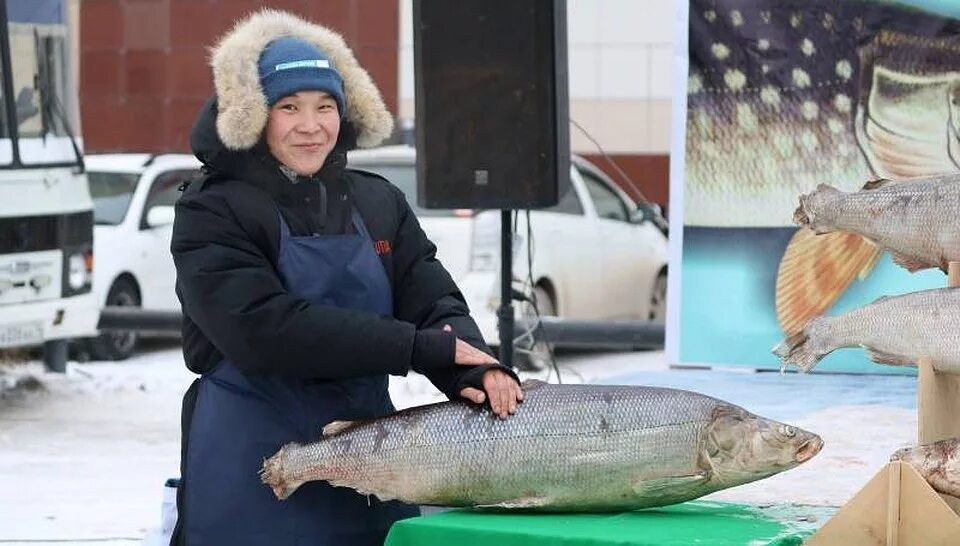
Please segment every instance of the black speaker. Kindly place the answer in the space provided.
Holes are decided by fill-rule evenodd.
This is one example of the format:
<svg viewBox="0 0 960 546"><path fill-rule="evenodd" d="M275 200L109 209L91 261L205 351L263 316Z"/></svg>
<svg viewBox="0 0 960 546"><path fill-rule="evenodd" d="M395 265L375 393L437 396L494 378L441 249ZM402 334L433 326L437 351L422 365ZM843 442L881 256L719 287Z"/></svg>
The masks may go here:
<svg viewBox="0 0 960 546"><path fill-rule="evenodd" d="M413 0L414 26L418 203L427 208L513 209L541 208L555 205L569 186L569 132L566 11L566 0Z"/></svg>

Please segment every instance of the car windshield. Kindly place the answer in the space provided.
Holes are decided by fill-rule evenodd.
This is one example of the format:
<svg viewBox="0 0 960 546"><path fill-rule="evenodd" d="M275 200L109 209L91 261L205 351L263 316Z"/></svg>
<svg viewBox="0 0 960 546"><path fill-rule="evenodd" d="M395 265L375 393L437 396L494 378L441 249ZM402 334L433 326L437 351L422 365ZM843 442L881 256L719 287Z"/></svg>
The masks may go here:
<svg viewBox="0 0 960 546"><path fill-rule="evenodd" d="M87 171L91 196L94 202L94 215L95 223L99 225L118 225L123 221L130 203L140 174L131 173L96 172Z"/></svg>
<svg viewBox="0 0 960 546"><path fill-rule="evenodd" d="M455 209L429 209L420 207L417 203L417 188L416 169L415 165L387 164L351 164L350 166L358 169L375 173L385 178L396 186L404 193L411 208L418 217L439 217L470 216L470 211Z"/></svg>

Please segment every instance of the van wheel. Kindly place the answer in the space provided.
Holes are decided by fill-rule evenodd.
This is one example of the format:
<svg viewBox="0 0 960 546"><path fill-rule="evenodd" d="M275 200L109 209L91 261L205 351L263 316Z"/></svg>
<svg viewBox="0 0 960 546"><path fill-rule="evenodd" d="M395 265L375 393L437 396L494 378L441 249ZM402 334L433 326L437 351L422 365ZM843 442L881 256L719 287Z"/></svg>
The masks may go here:
<svg viewBox="0 0 960 546"><path fill-rule="evenodd" d="M664 322L666 318L667 279L667 274L664 270L658 276L655 282L650 298L648 316L648 320L656 322Z"/></svg>
<svg viewBox="0 0 960 546"><path fill-rule="evenodd" d="M521 337L515 341L515 364L518 369L525 370L542 370L551 365L554 344L539 340L534 343L527 337ZM536 303L536 309L528 302L523 302L521 308L522 317L526 319L537 319L537 309L540 317L556 316L556 307L550 295L543 287L535 286L530 294Z"/></svg>
<svg viewBox="0 0 960 546"><path fill-rule="evenodd" d="M134 352L139 339L139 333L135 330L123 331L119 330L103 331L99 336L89 339L88 344L90 355L93 360L107 360L116 361L128 359ZM142 304L137 288L131 280L124 278L118 278L111 287L106 300L106 306L131 306L138 307Z"/></svg>

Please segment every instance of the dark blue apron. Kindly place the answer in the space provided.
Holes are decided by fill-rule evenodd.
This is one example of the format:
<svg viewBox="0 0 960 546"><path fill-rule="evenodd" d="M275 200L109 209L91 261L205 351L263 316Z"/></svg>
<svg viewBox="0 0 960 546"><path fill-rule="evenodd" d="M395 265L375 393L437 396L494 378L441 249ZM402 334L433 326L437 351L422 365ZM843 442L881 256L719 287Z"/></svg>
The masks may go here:
<svg viewBox="0 0 960 546"><path fill-rule="evenodd" d="M383 502L346 488L335 488L324 482L307 482L286 500L280 502L258 476L263 461L289 441L310 442L320 438L322 426L334 420L369 418L395 411L388 393L386 375L335 381L293 379L271 375L246 375L225 359L214 370L198 379L198 392L187 444L183 521L187 545L292 545L329 546L382 545L387 532L394 521L419 514L417 507L394 502ZM279 271L287 291L313 303L392 315L392 293L389 281L361 217L354 208L351 218L356 234L293 237L281 215Z"/></svg>

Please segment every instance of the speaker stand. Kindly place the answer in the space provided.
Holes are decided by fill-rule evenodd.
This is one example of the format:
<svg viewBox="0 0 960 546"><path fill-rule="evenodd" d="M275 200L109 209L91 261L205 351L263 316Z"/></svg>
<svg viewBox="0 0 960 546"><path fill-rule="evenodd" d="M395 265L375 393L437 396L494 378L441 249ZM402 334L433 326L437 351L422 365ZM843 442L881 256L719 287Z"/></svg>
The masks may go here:
<svg viewBox="0 0 960 546"><path fill-rule="evenodd" d="M514 309L512 303L512 246L513 238L511 222L511 210L501 210L501 303L497 313L498 319L498 329L500 345L499 359L501 364L509 368L513 368L514 322Z"/></svg>

